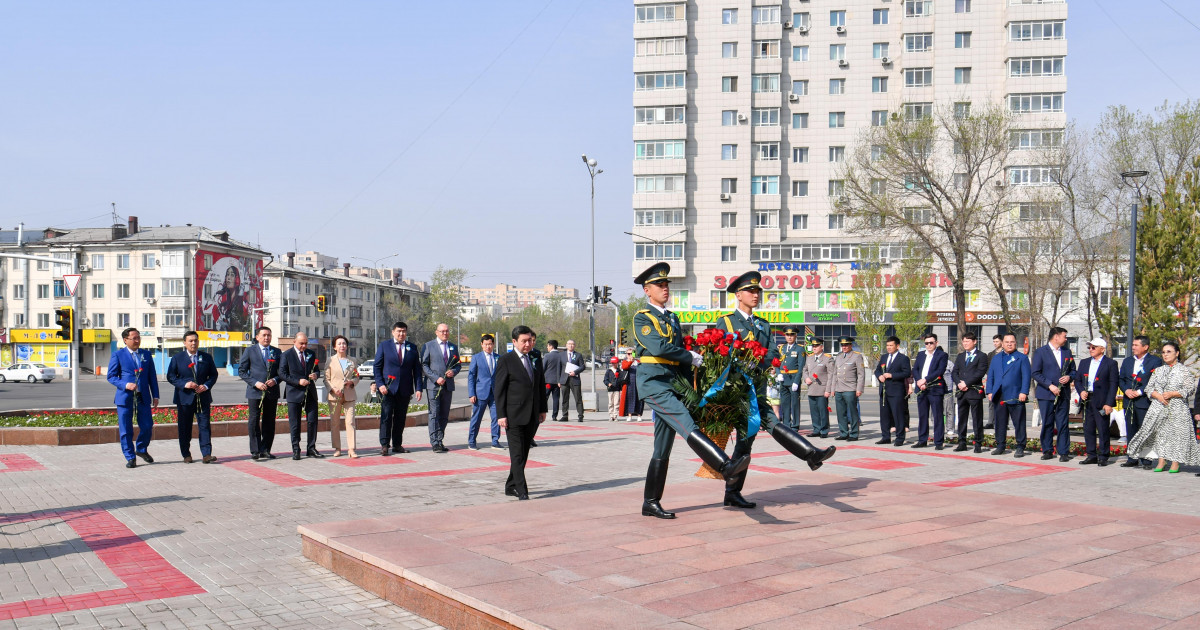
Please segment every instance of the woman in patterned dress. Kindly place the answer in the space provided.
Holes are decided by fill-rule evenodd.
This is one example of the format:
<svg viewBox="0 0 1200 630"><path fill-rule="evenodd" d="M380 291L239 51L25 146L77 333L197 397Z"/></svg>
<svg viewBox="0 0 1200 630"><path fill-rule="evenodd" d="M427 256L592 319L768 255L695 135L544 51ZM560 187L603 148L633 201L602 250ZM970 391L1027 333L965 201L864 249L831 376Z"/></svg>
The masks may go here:
<svg viewBox="0 0 1200 630"><path fill-rule="evenodd" d="M1200 445L1197 441L1187 402L1196 388L1197 378L1180 360L1179 346L1174 342L1169 341L1163 344L1162 352L1163 366L1154 371L1144 390L1153 398L1141 428L1127 445L1131 457L1157 455L1159 459L1155 472L1163 471L1168 460L1172 463L1169 473L1179 473L1181 464L1200 465Z"/></svg>

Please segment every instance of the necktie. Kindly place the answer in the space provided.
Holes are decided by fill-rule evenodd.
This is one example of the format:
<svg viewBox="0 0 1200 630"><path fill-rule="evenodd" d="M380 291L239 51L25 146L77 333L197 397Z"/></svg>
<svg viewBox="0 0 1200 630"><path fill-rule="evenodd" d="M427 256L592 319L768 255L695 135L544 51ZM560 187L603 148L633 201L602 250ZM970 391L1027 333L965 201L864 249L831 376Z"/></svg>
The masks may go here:
<svg viewBox="0 0 1200 630"><path fill-rule="evenodd" d="M398 359L401 364L403 363L403 351L404 345L397 342L396 346L397 348Z"/></svg>
<svg viewBox="0 0 1200 630"><path fill-rule="evenodd" d="M893 360L894 354L889 354L888 357L887 364L886 362L885 368L890 368L890 364Z"/></svg>
<svg viewBox="0 0 1200 630"><path fill-rule="evenodd" d="M533 379L533 373L530 360L528 354L523 354L522 356L523 364L532 383Z"/></svg>
<svg viewBox="0 0 1200 630"><path fill-rule="evenodd" d="M974 356L972 352L968 352L967 355L967 362L968 364L973 361Z"/></svg>
<svg viewBox="0 0 1200 630"><path fill-rule="evenodd" d="M444 341L442 344L444 363L446 365L448 365L449 358L448 355L448 346Z"/></svg>
<svg viewBox="0 0 1200 630"><path fill-rule="evenodd" d="M264 364L265 365L267 365L269 360L268 351L266 347L261 347Z"/></svg>
<svg viewBox="0 0 1200 630"><path fill-rule="evenodd" d="M487 361L489 373L494 373L494 358L491 354L487 354Z"/></svg>

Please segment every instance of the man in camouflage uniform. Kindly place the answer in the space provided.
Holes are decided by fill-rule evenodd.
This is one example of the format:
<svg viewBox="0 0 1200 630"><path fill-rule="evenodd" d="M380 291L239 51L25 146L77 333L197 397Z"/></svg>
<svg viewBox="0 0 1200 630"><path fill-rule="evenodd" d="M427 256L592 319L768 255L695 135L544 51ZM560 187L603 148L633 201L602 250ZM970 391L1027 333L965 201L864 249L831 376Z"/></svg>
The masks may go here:
<svg viewBox="0 0 1200 630"><path fill-rule="evenodd" d="M677 433L686 436L687 444L712 468L728 480L743 475L750 462L749 453L731 458L699 430L670 384L677 374L690 374L690 370L701 362L701 356L683 348L683 336L678 317L666 308L670 298L669 279L670 266L665 263L657 263L636 277L635 283L642 285L648 300L648 307L637 312L633 321L633 330L637 346L635 351L640 362L636 381L638 397L654 411L654 449L647 475L642 515L668 519L674 519L676 514L664 510L660 503L664 489L670 452Z"/></svg>
<svg viewBox="0 0 1200 630"><path fill-rule="evenodd" d="M841 350L833 359L833 376L831 385L836 406L839 426L839 435L835 440L858 441L861 421L858 404L858 400L865 388L866 370L863 354L853 350L854 338L844 336L839 339Z"/></svg>
<svg viewBox="0 0 1200 630"><path fill-rule="evenodd" d="M829 429L829 405L833 392L831 385L832 373L832 357L824 353L824 343L822 339L817 338L812 340L812 351L801 372L800 379L806 387L812 425L811 437L827 438ZM847 439L841 436L836 439Z"/></svg>
<svg viewBox="0 0 1200 630"><path fill-rule="evenodd" d="M795 431L799 431L801 418L800 395L801 373L806 363L806 357L803 346L797 342L798 329L794 326L787 326L784 331L786 343L777 345L775 351L781 362L779 373L783 380L779 381L781 421L787 426Z"/></svg>
<svg viewBox="0 0 1200 630"><path fill-rule="evenodd" d="M736 334L738 339L745 341L756 341L770 349L763 359L764 367L778 356L778 350L772 347L772 337L767 320L752 314L761 299L762 292L759 273L752 270L731 281L728 291L735 294L737 299L737 311L717 319L717 327ZM825 460L833 455L835 448L817 449L796 431L787 426L776 417L766 398L766 387L756 392L762 427L768 429L774 439L792 454L807 462L811 470L817 470ZM741 494L747 474L744 470L739 476L727 477L724 505L746 509L754 508L757 504L745 500ZM740 431L732 457L736 459L751 452L756 435L745 435Z"/></svg>

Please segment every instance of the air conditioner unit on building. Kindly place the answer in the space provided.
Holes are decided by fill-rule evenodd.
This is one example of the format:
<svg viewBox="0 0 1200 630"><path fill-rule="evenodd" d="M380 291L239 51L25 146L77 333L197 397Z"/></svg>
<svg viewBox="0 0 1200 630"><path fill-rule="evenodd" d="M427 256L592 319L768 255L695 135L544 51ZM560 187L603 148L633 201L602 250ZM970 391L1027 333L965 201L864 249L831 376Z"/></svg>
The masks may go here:
<svg viewBox="0 0 1200 630"><path fill-rule="evenodd" d="M892 64L892 60L888 57L885 56L880 59L882 65L890 65Z"/></svg>
<svg viewBox="0 0 1200 630"><path fill-rule="evenodd" d="M801 33L806 33L809 31L809 27L805 25L804 25L797 27L797 31Z"/></svg>
<svg viewBox="0 0 1200 630"><path fill-rule="evenodd" d="M738 113L737 116L737 120L740 122L746 122L747 120L747 116L743 113Z"/></svg>
<svg viewBox="0 0 1200 630"><path fill-rule="evenodd" d="M720 196L720 200L723 201L730 201L732 197L733 196L729 193L721 193Z"/></svg>
<svg viewBox="0 0 1200 630"><path fill-rule="evenodd" d="M999 179L994 182L994 186L997 188L1003 188L1006 184L1005 180Z"/></svg>
<svg viewBox="0 0 1200 630"><path fill-rule="evenodd" d="M846 32L846 27L844 26L837 26L836 29L836 33L841 34L845 34Z"/></svg>
<svg viewBox="0 0 1200 630"><path fill-rule="evenodd" d="M792 93L791 92L788 96L789 103L790 102L794 103L799 101L799 95Z"/></svg>
<svg viewBox="0 0 1200 630"><path fill-rule="evenodd" d="M152 306L156 304L158 299L154 298L146 298L146 302L147 304Z"/></svg>
<svg viewBox="0 0 1200 630"><path fill-rule="evenodd" d="M841 68L845 68L849 67L849 64L847 60L843 59L844 60L839 60L838 65Z"/></svg>
<svg viewBox="0 0 1200 630"><path fill-rule="evenodd" d="M793 27L793 23L789 21L785 22L783 22L783 27L785 30L794 28Z"/></svg>
<svg viewBox="0 0 1200 630"><path fill-rule="evenodd" d="M91 270L90 266L87 264L81 264L78 266L78 270L81 274L82 273L90 272Z"/></svg>

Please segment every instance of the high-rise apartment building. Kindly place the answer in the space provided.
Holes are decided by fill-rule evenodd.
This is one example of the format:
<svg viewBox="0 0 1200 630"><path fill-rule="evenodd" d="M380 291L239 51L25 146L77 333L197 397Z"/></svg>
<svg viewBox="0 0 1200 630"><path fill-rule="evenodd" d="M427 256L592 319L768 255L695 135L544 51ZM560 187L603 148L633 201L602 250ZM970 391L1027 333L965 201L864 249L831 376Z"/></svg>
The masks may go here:
<svg viewBox="0 0 1200 630"><path fill-rule="evenodd" d="M772 321L811 324L851 323L847 314L838 312L838 291L850 288L851 264L860 242L831 201L842 193L838 173L866 127L886 124L892 115L925 115L935 107L962 110L987 102L1005 104L1022 132L1013 141L1034 144L1060 137L1065 124L1066 3L1047 0L732 0L679 3L635 0L633 77L634 275L659 259L672 264L674 308L689 312L684 322L705 323L728 304L724 288L729 278L761 266L766 276L766 306L784 312ZM1008 177L1027 180L1039 176L1039 164L1013 164ZM931 310L952 308L935 294Z"/></svg>

